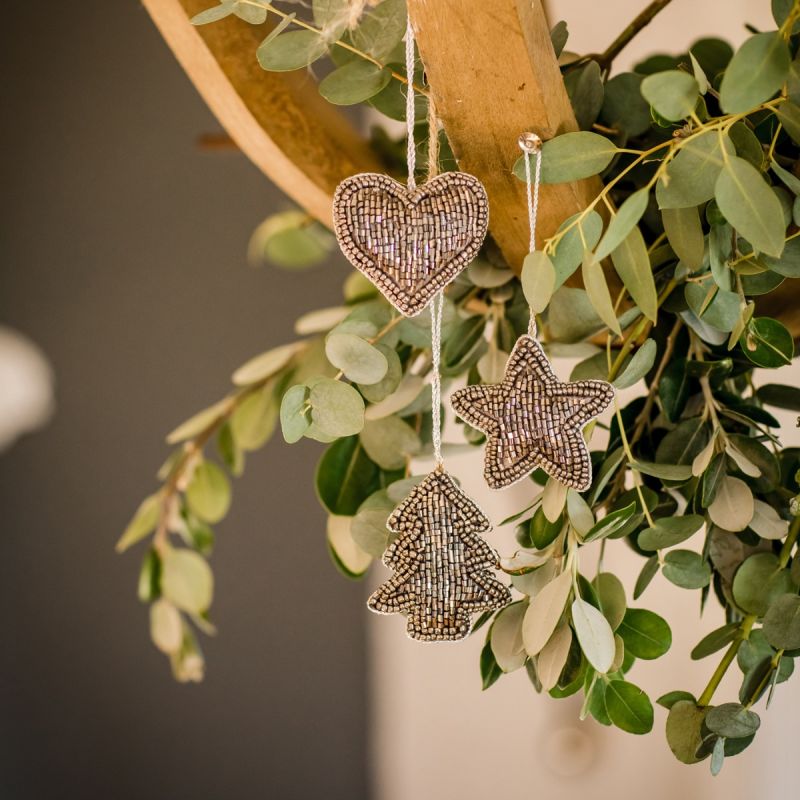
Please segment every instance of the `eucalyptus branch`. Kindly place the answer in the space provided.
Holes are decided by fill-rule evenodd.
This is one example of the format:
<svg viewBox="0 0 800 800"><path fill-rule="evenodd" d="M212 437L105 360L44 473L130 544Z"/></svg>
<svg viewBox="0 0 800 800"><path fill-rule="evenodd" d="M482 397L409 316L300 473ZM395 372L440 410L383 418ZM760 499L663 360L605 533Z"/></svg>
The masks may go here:
<svg viewBox="0 0 800 800"><path fill-rule="evenodd" d="M688 142L707 132L716 130L721 132L728 129L736 122L762 110L771 110L786 101L786 97L778 97L741 113L721 116L709 123L703 123L685 136L677 136L659 143L644 151L628 148L617 148L618 153L634 154L636 157L612 179L607 182L595 198L567 225L545 240L544 251L552 253L560 240L571 230L582 223L585 218L594 210L599 202L605 202L611 192L627 174L652 156L667 148L668 150L646 187L651 188L664 173L669 163ZM727 156L727 151L722 147L723 158Z"/></svg>
<svg viewBox="0 0 800 800"><path fill-rule="evenodd" d="M718 686L736 655L743 641L747 640L753 626L757 619L757 615L749 614L742 621L736 637L729 647L705 689L698 700L698 706L705 706L709 705ZM800 516L794 518L780 552L778 569L784 569L788 564L792 550L800 533ZM761 692L761 688L757 688L748 705L752 704Z"/></svg>
<svg viewBox="0 0 800 800"><path fill-rule="evenodd" d="M224 401L226 405L220 412L202 431L191 438L184 445L184 450L177 462L170 471L169 476L159 493L161 506L159 521L154 537L154 546L160 553L167 546L168 526L175 496L180 492L188 471L207 445L245 400L262 389L276 377L269 375L231 395ZM372 337L366 340L371 344L377 343L398 324L403 320L402 316L396 315ZM334 381L342 378L344 372L340 371L334 377Z"/></svg>
<svg viewBox="0 0 800 800"><path fill-rule="evenodd" d="M290 23L311 32L315 33L324 39L324 31L298 18L292 13L285 12L277 8L270 3L257 0L238 0L244 4L264 9L283 19L288 19ZM404 84L409 85L406 76L390 68L384 63L360 49L338 38L332 44L350 52L382 69L388 69L392 77ZM412 85L414 91L427 97L429 96L429 91L413 82Z"/></svg>

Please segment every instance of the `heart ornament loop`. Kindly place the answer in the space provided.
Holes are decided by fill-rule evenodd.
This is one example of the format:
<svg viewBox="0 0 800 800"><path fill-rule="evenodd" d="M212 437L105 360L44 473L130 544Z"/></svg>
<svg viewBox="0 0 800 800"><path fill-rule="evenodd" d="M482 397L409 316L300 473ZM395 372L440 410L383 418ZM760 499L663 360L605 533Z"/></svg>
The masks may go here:
<svg viewBox="0 0 800 800"><path fill-rule="evenodd" d="M412 189L383 174L366 173L353 176L343 181L336 189L333 209L334 229L342 251L350 263L370 279L396 309L406 316L415 316L425 309L436 292L443 288L475 258L486 235L488 224L488 199L483 185L473 176L459 171L439 174L423 185Z"/></svg>

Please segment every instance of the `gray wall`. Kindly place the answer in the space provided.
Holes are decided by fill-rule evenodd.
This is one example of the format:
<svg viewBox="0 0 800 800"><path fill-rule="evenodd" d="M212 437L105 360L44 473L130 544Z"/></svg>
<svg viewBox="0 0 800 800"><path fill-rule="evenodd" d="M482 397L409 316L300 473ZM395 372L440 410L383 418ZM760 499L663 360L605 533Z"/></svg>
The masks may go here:
<svg viewBox="0 0 800 800"><path fill-rule="evenodd" d="M247 269L243 255L249 233L260 220L285 202L241 154L203 154L193 146L197 135L218 128L143 11L134 1L82 0L68 3L11 3L3 11L0 57L3 124L0 128L2 211L0 321L26 332L47 351L57 374L58 413L49 427L0 456L0 604L4 635L0 653L0 796L16 800L163 798L360 798L365 796L363 589L340 578L327 559L323 514L314 499L311 474L320 449L311 442L288 448L279 438L250 459L245 477L236 482L234 509L219 529L214 558L218 595L212 613L220 635L204 642L208 677L200 687L173 684L166 660L148 642L146 610L134 597L141 552L116 557L112 547L138 500L155 487L154 473L166 453L162 435L186 416L225 393L232 368L259 351L290 338L293 319L312 307L336 303L344 270L339 263L303 276Z"/></svg>

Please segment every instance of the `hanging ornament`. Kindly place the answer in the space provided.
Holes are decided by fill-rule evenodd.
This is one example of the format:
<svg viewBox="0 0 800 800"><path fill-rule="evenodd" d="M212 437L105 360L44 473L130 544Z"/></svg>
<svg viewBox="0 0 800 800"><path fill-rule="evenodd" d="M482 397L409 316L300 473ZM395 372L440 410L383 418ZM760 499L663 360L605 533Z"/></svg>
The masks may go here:
<svg viewBox="0 0 800 800"><path fill-rule="evenodd" d="M487 435L484 473L488 485L495 489L509 486L539 467L562 483L579 491L588 489L592 481L591 459L582 432L583 427L604 410L614 398L614 388L608 382L593 380L565 383L557 378L541 346L535 338L535 318L532 312L529 333L519 338L510 355L502 382L498 384L469 386L452 394L452 406L458 416ZM525 156L531 238L531 251L535 250L535 232L541 164L541 140L534 134L525 134L519 139ZM530 154L536 154L536 168L533 192L531 188Z"/></svg>
<svg viewBox="0 0 800 800"><path fill-rule="evenodd" d="M469 634L473 613L501 608L510 602L510 590L491 574L498 557L480 535L490 530L489 520L444 471L441 447L441 332L444 288L478 254L488 226L488 204L484 188L476 178L460 172L435 176L437 131L431 114L429 151L429 180L418 188L415 181L414 104L413 90L414 40L410 22L406 34L408 187L384 175L364 174L351 177L338 186L334 201L334 227L343 252L353 265L368 277L404 316L414 316L429 306L431 317L432 442L436 467L390 515L387 526L397 537L384 554L384 563L395 573L371 595L367 606L380 614L406 613L408 636L421 641L459 640Z"/></svg>
<svg viewBox="0 0 800 800"><path fill-rule="evenodd" d="M398 537L385 552L384 563L394 570L394 575L374 592L368 602L369 608L379 613L407 613L407 633L413 638L424 641L461 639L470 632L472 615L482 611L501 608L511 601L509 589L490 573L498 557L479 534L491 530L489 520L444 470L437 469L426 477L394 511L386 524Z"/></svg>
<svg viewBox="0 0 800 800"><path fill-rule="evenodd" d="M393 306L405 316L416 316L428 306L435 294L451 282L478 254L488 228L488 200L484 187L478 179L466 173L450 172L433 177L418 188L415 177L416 153L414 138L415 112L413 83L414 67L414 36L409 23L406 38L407 101L406 105L408 178L406 186L386 175L373 173L358 174L342 181L335 192L333 210L334 231L342 251L351 264L373 282ZM439 143L435 130L430 137L434 147Z"/></svg>
<svg viewBox="0 0 800 800"><path fill-rule="evenodd" d="M353 176L339 184L334 199L334 228L341 248L350 263L370 279L396 309L406 316L415 316L426 307L435 293L445 287L475 258L485 237L488 223L488 204L484 188L478 179L465 173L449 172L436 177L419 187L407 187L385 175L367 173Z"/></svg>

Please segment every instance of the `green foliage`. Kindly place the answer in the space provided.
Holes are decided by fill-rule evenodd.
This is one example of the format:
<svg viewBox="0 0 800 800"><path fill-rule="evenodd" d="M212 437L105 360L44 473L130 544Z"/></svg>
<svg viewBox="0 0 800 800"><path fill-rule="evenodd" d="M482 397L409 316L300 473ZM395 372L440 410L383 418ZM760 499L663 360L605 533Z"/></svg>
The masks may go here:
<svg viewBox="0 0 800 800"><path fill-rule="evenodd" d="M713 774L751 743L760 723L752 707L790 677L800 647L799 452L781 446L778 423L767 407L800 412L800 390L754 372L792 363L795 343L783 323L755 311L784 280L800 278L800 67L797 58L800 4L778 0L773 5L779 30L755 34L736 52L718 39L699 40L686 55L658 55L610 79L605 59L564 57L563 77L581 129L552 137L543 147L542 175L547 184L600 176L602 191L526 257L519 280L492 241L447 290L442 332L445 381L495 382L532 309L552 355L576 358L575 378L601 378L641 393L587 433L595 467L593 485L580 495L536 473L523 509L505 521L517 525L518 552L500 557L515 592L515 604L482 618L487 632L479 667L484 690L509 672L525 669L533 689L559 699L583 692L583 715L638 735L653 729L653 705L645 692L626 678L635 661L659 658L670 649L677 621L631 606L656 579L670 582L670 591L695 590L717 627L691 650L691 658L720 660L697 696L680 687L657 701L668 710L665 739L678 760L688 764L707 759ZM231 394L180 424L167 438L175 449L158 475L162 486L144 500L116 546L121 551L151 537L138 577L138 595L150 605L150 634L180 680L198 680L204 667L193 629L209 632L213 582L208 563L215 532L231 501L230 477L244 471L244 454L265 447L279 422L285 442L313 439L326 445L315 476L316 493L328 517L325 535L333 563L346 577L361 578L392 540L385 520L414 484L414 458L431 456L430 313L403 320L360 274L348 276L340 305L304 314L296 324L297 341L261 353L234 372ZM325 59L318 91L333 104L366 104L393 121L406 119L402 41L406 15L403 0L383 0L354 22L344 0L314 0L310 10L242 0L225 0L194 17L194 24L276 22L253 55L266 70L304 69ZM329 259L336 246L330 233L300 210L285 210L261 223L250 243L250 260L306 270ZM596 549L622 546L621 539L643 560L634 586L605 570L593 571ZM389 171L401 170L404 143L381 131L374 139ZM721 680L734 662L742 672L738 698L714 705ZM426 93L416 92L416 140L429 137ZM447 434L481 446L484 436L462 424ZM551 32L555 53L563 50L568 32L561 22ZM420 62L413 82L427 93ZM206 451L216 441L221 465ZM512 173L524 181L521 158Z"/></svg>

